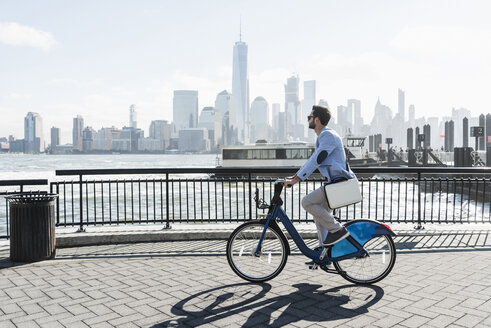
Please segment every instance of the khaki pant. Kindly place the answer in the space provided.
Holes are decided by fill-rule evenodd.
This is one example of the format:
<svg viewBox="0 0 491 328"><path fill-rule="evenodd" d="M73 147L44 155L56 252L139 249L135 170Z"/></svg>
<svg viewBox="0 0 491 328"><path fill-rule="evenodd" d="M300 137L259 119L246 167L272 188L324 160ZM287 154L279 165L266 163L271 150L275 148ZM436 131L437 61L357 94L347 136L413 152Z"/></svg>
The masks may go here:
<svg viewBox="0 0 491 328"><path fill-rule="evenodd" d="M314 219L317 229L319 242L319 246L321 246L326 237L329 231L330 233L337 231L342 228L342 225L334 218L333 214L333 210L329 208L325 195L323 188L323 185L321 187L311 192L304 197L301 202L303 208L314 217Z"/></svg>

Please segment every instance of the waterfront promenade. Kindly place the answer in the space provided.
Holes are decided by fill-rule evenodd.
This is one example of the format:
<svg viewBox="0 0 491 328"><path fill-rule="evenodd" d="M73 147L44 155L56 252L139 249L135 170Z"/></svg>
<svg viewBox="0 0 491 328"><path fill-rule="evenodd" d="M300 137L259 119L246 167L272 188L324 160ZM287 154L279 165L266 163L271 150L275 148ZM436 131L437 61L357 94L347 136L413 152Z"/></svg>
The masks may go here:
<svg viewBox="0 0 491 328"><path fill-rule="evenodd" d="M91 229L86 233L79 234L58 230L59 243L71 243L74 247L58 248L56 259L28 264L13 263L8 260L9 250L8 241L0 241L0 327L242 327L288 326L294 327L491 327L491 225L452 225L426 226L424 230L415 231L409 226L393 226L400 236L395 239L398 252L397 262L391 274L381 282L371 286L362 286L350 284L339 276L319 271L309 271L304 264L305 259L295 248L283 272L276 278L264 284L248 284L235 275L229 267L225 255L225 242L219 235L229 233L232 226L223 225L194 227L176 225L166 231L156 227L128 228L114 227L115 231ZM118 236L120 244L76 247L77 242L90 235L101 236L112 234ZM150 235L165 241L135 243L133 239ZM307 237L313 232L302 226L303 233Z"/></svg>

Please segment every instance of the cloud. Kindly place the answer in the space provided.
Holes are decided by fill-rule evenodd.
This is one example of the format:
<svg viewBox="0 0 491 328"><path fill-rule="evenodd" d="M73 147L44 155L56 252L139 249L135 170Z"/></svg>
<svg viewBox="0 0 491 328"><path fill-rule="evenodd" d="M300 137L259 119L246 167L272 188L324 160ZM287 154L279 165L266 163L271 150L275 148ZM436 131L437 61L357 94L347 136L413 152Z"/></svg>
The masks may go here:
<svg viewBox="0 0 491 328"><path fill-rule="evenodd" d="M44 31L38 30L34 28L13 22L0 22L0 42L10 45L17 46L25 46L37 48L47 51L55 47L58 43L53 36L49 33Z"/></svg>

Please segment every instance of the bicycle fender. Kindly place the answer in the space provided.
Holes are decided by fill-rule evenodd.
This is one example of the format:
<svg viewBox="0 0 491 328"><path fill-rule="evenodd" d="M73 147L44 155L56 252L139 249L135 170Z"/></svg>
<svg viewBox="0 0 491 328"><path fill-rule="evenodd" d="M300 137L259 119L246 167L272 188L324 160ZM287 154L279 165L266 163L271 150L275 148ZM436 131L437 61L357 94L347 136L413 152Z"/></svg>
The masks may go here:
<svg viewBox="0 0 491 328"><path fill-rule="evenodd" d="M275 220L271 219L269 223L269 227L270 227L277 232L280 236L280 237L284 242L286 246L286 249L287 255L290 255L290 246L288 241L285 235ZM267 219L262 219L258 221L266 225Z"/></svg>
<svg viewBox="0 0 491 328"><path fill-rule="evenodd" d="M360 219L352 221L345 224L345 227L349 232L352 237L362 245L372 238L384 235L389 235L395 237L396 235L389 227L379 222L374 220L364 219ZM336 257L353 253L357 251L356 247L354 246L348 241L345 239L337 243L332 246L331 255L332 257Z"/></svg>

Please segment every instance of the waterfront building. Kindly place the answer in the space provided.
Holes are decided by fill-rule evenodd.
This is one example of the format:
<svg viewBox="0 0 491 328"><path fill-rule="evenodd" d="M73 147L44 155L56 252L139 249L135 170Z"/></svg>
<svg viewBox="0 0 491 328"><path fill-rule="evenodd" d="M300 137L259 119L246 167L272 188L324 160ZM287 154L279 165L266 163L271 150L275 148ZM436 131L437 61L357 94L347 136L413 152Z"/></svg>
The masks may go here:
<svg viewBox="0 0 491 328"><path fill-rule="evenodd" d="M78 115L73 119L73 128L72 132L73 140L73 150L80 151L84 150L83 149L83 142L82 133L84 125L84 120L82 116Z"/></svg>
<svg viewBox="0 0 491 328"><path fill-rule="evenodd" d="M440 149L443 145L443 138L440 137L439 124L439 118L437 117L428 117L427 121L427 125L429 125L430 129L430 138L429 143L431 148L434 149Z"/></svg>
<svg viewBox="0 0 491 328"><path fill-rule="evenodd" d="M136 106L133 104L131 104L129 110L129 126L136 129L137 127L137 119Z"/></svg>
<svg viewBox="0 0 491 328"><path fill-rule="evenodd" d="M93 149L96 150L105 151L109 151L111 150L112 140L115 139L119 139L120 137L120 130L119 130L114 127L109 127L111 128L102 128L98 130L94 138L93 145Z"/></svg>
<svg viewBox="0 0 491 328"><path fill-rule="evenodd" d="M399 88L398 91L398 113L401 117L404 123L405 121L405 92Z"/></svg>
<svg viewBox="0 0 491 328"><path fill-rule="evenodd" d="M173 121L177 132L182 129L196 128L198 123L198 91L192 90L175 90L173 100Z"/></svg>
<svg viewBox="0 0 491 328"><path fill-rule="evenodd" d="M181 129L179 132L179 136L178 147L179 151L184 152L195 152L210 151L210 142L208 136L208 130L204 128L190 128L188 129Z"/></svg>
<svg viewBox="0 0 491 328"><path fill-rule="evenodd" d="M44 141L42 124L42 120L41 116L37 113L33 112L29 112L26 116L24 122L24 135L25 147L24 151L30 153L35 153L44 152Z"/></svg>
<svg viewBox="0 0 491 328"><path fill-rule="evenodd" d="M88 126L87 125L82 132L83 147L83 151L86 152L93 150L94 140L96 136L96 132L92 127Z"/></svg>
<svg viewBox="0 0 491 328"><path fill-rule="evenodd" d="M170 142L172 129L172 125L166 120L155 120L151 122L149 129L149 137L150 139L159 140L163 141L162 146L162 150L166 149L170 146Z"/></svg>
<svg viewBox="0 0 491 328"><path fill-rule="evenodd" d="M320 99L318 105L321 106L327 107L330 108L327 101L324 99Z"/></svg>
<svg viewBox="0 0 491 328"><path fill-rule="evenodd" d="M353 116L352 117L352 130L351 132L355 135L361 135L361 133L364 123L363 119L361 115L361 101L356 99L348 99L348 107Z"/></svg>
<svg viewBox="0 0 491 328"><path fill-rule="evenodd" d="M54 152L56 147L56 146L60 145L60 128L54 127L52 127L50 131L50 137L51 135L50 144L50 148L51 152Z"/></svg>
<svg viewBox="0 0 491 328"><path fill-rule="evenodd" d="M210 141L210 146L213 150L215 148L218 140L221 140L222 136L222 118L220 112L213 107L204 107L201 112L199 119L198 128L203 128L207 129L208 133L208 137Z"/></svg>
<svg viewBox="0 0 491 328"><path fill-rule="evenodd" d="M382 138L390 137L390 124L392 121L392 111L388 106L381 104L379 97L374 109L374 116L371 122L371 129L372 133L377 134L375 133L382 134Z"/></svg>
<svg viewBox="0 0 491 328"><path fill-rule="evenodd" d="M408 110L408 126L414 128L415 128L415 106L412 104L410 104Z"/></svg>
<svg viewBox="0 0 491 328"><path fill-rule="evenodd" d="M111 150L119 152L134 152L138 151L138 144L139 139L144 139L144 132L140 129L135 129L131 127L123 127L119 134L119 138L112 140L111 145Z"/></svg>
<svg viewBox="0 0 491 328"><path fill-rule="evenodd" d="M293 76L287 79L287 83L284 85L285 91L285 112L287 132L292 139L304 139L304 121L302 125L301 118L301 107L299 99L299 82L300 80L298 76Z"/></svg>
<svg viewBox="0 0 491 328"><path fill-rule="evenodd" d="M220 131L220 137L215 136L215 138L217 145L232 145L237 143L237 135L238 131L237 124L237 117L234 98L233 95L225 90L224 90L218 94L215 101L215 108L222 119Z"/></svg>
<svg viewBox="0 0 491 328"><path fill-rule="evenodd" d="M233 50L233 61L232 84L232 91L237 117L238 137L240 141L247 142L249 135L249 90L248 67L248 45L242 41L240 32L239 41L235 43ZM232 119L231 115L229 119Z"/></svg>
<svg viewBox="0 0 491 328"><path fill-rule="evenodd" d="M454 122L455 122L454 127L454 145L457 146L461 146L463 143L463 133L462 120L466 117L471 117L471 111L465 108L452 108L452 112L451 117Z"/></svg>
<svg viewBox="0 0 491 328"><path fill-rule="evenodd" d="M9 137L9 152L16 153L21 153L25 151L25 140L23 139L15 139L11 134Z"/></svg>
<svg viewBox="0 0 491 328"><path fill-rule="evenodd" d="M166 144L164 139L143 138L139 139L138 140L138 150L142 152L163 152L166 148Z"/></svg>
<svg viewBox="0 0 491 328"><path fill-rule="evenodd" d="M304 81L304 97L301 103L302 114L301 117L301 122L306 119L307 116L310 115L312 108L316 103L316 80L311 80L309 81ZM309 129L307 124L304 123L304 135L307 135L309 140L311 134L315 134L313 130Z"/></svg>
<svg viewBox="0 0 491 328"><path fill-rule="evenodd" d="M336 123L339 129L338 132L339 133L341 137L346 135L350 129L350 125L348 119L348 110L347 106L341 105L340 104L337 108L337 118Z"/></svg>
<svg viewBox="0 0 491 328"><path fill-rule="evenodd" d="M271 130L269 122L269 107L268 103L264 97L260 96L255 98L251 105L251 136L250 140L252 144L253 143L260 139L267 140L271 141L270 130Z"/></svg>

